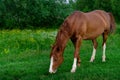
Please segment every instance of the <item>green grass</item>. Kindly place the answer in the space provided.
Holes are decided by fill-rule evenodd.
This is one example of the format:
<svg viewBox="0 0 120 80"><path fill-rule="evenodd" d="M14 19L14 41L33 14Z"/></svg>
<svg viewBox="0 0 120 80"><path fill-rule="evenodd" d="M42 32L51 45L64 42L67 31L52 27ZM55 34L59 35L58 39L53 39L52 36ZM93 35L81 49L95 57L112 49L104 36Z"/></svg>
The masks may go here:
<svg viewBox="0 0 120 80"><path fill-rule="evenodd" d="M63 64L59 67L57 73L53 74L49 74L48 72L49 66L49 56L51 48L51 44L54 42L57 31L57 30L42 29L40 30L4 30L0 31L0 80L120 80L120 46L120 25L117 25L117 29L115 34L109 35L108 42L107 40L107 45L106 56L107 58L105 63L102 62L102 46L101 48L102 42L102 37L99 37L98 40L99 45L97 51L95 62L91 63L89 61L91 56L92 50L92 42L90 41L83 41L80 52L80 56L82 61L80 67L78 67L75 73L70 73L73 61L73 55L74 49L72 43L69 41L66 48L64 52L64 60Z"/></svg>

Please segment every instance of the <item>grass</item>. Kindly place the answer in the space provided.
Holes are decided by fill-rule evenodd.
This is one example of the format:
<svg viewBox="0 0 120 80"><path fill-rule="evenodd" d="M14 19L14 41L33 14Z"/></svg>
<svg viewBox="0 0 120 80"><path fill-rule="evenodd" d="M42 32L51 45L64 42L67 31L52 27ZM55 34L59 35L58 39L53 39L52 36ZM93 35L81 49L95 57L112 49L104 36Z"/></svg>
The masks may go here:
<svg viewBox="0 0 120 80"><path fill-rule="evenodd" d="M117 29L115 34L109 35L109 37L107 43L107 47L106 54L107 60L104 64L102 61L102 46L101 48L102 42L102 37L99 37L98 40L99 45L97 51L95 62L91 63L89 61L91 56L92 50L92 45L91 41L83 41L80 52L80 56L82 61L80 67L78 67L75 73L70 73L70 70L72 66L73 60L73 55L74 49L72 43L69 41L64 52L64 60L63 64L59 67L57 73L55 74L50 74L48 73L49 65L49 59L50 49L51 51L50 45L54 42L56 34L57 34L57 30L42 29L38 30L4 30L0 31L0 80L97 80L120 80L120 48L119 50L120 42L120 25L117 25Z"/></svg>

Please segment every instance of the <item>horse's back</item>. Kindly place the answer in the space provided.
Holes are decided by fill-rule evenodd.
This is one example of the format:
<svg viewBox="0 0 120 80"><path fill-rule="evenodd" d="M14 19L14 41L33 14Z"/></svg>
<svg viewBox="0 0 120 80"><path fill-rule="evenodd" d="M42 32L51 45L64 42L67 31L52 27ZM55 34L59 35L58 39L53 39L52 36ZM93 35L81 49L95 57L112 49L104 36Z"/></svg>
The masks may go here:
<svg viewBox="0 0 120 80"><path fill-rule="evenodd" d="M101 26L109 26L110 17L109 17L108 13L102 10L96 10L91 12L85 13L85 14L88 21L92 23L92 22L96 22L99 26L100 23ZM103 24L104 25L102 25L102 24Z"/></svg>
<svg viewBox="0 0 120 80"><path fill-rule="evenodd" d="M66 19L63 24L64 26L65 24L64 29L64 30L68 30L66 31L72 35L77 34L78 34L82 36L84 40L85 39L91 39L96 37L103 33L106 29L107 30L109 31L109 25L110 27L109 21L109 17L107 12L100 10L96 10L91 12L86 13L78 11L76 11L66 18Z"/></svg>

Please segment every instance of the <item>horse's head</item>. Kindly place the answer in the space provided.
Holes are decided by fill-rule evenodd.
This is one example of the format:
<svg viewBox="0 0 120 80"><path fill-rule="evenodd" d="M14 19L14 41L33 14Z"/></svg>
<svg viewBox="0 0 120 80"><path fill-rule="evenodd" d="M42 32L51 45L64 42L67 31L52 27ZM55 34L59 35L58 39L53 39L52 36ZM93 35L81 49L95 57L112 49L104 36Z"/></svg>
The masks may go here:
<svg viewBox="0 0 120 80"><path fill-rule="evenodd" d="M52 49L50 56L50 66L49 71L50 73L54 73L58 70L57 69L63 61L63 56L61 48L58 46L53 46Z"/></svg>

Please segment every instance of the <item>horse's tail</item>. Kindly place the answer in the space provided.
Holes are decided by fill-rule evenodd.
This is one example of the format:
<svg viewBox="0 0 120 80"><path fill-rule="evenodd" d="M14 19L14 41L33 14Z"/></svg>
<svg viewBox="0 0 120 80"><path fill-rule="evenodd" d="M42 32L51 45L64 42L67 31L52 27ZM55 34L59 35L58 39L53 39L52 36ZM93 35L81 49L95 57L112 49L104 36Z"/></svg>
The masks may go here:
<svg viewBox="0 0 120 80"><path fill-rule="evenodd" d="M113 14L109 12L108 15L109 13L110 19L110 33L114 32L116 28L115 20L113 15L111 15Z"/></svg>

